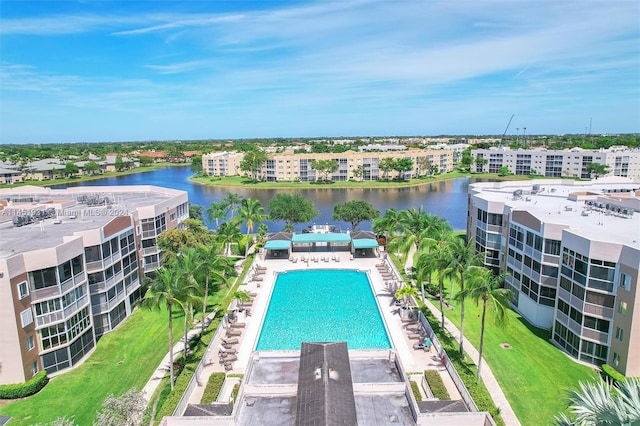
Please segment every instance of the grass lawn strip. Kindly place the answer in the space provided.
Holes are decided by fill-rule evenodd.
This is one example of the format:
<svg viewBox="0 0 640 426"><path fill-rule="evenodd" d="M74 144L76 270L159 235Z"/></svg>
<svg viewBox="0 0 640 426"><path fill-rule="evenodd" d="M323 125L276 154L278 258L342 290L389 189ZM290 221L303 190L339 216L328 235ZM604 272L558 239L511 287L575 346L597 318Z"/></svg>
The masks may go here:
<svg viewBox="0 0 640 426"><path fill-rule="evenodd" d="M496 174L484 173L469 173L457 171L450 172L428 177L422 177L404 181L391 180L385 181L341 181L319 182L296 182L292 181L270 182L263 181L259 182L254 182L249 178L242 176L214 177L202 175L198 175L191 178L191 181L209 186L215 186L229 188L279 189L340 189L359 188L382 189L399 188L419 186L451 179L467 177L497 180L527 180L545 178L538 176L509 175L501 177Z"/></svg>
<svg viewBox="0 0 640 426"><path fill-rule="evenodd" d="M488 317L485 330L484 358L490 367L518 418L523 425L551 424L554 416L566 408L567 389L576 389L579 381L595 380L596 375L594 369L575 362L550 342L550 332L533 327L515 311L508 310L509 319L505 328L499 328ZM465 336L477 349L479 346L481 307L469 300L465 304ZM460 321L459 305L455 301L453 309L445 309L445 316L459 327ZM507 350L500 345L504 343L510 344L511 348Z"/></svg>
<svg viewBox="0 0 640 426"><path fill-rule="evenodd" d="M168 343L167 320L166 310L152 311L138 309L114 331L103 336L99 341L94 353L80 366L73 370L54 378L50 382L41 392L28 398L14 402L1 408L0 413L12 417L11 425L29 425L52 422L59 417L71 418L78 425L91 425L95 419L97 412L108 395L113 394L119 396L131 388L142 389L166 354Z"/></svg>

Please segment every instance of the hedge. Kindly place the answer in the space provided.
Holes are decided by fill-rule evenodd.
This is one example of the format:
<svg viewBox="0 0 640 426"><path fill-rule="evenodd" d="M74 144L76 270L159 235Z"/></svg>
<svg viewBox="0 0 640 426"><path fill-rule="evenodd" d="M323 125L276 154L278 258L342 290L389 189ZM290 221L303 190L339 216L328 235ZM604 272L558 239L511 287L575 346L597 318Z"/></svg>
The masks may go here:
<svg viewBox="0 0 640 426"><path fill-rule="evenodd" d="M472 363L467 363L464 358L459 354L457 342L453 337L441 329L440 323L426 307L421 307L421 310L432 327L454 367L469 392L479 411L484 411L489 412L497 426L504 426L504 421L500 415L500 410L496 406L483 382L478 380L476 376L477 372L477 367Z"/></svg>
<svg viewBox="0 0 640 426"><path fill-rule="evenodd" d="M209 325L205 332L205 335L200 338L196 349L192 354L188 355L186 362L182 371L175 381L174 390L160 403L155 415L154 424L159 424L163 417L172 415L196 370L200 362L206 351L208 345L211 340L220 321L219 317L217 316ZM182 363L183 361L180 356L177 361ZM164 386L169 387L168 381Z"/></svg>
<svg viewBox="0 0 640 426"><path fill-rule="evenodd" d="M424 370L425 378L435 398L442 400L451 400L449 393L445 386L440 374L437 370Z"/></svg>
<svg viewBox="0 0 640 426"><path fill-rule="evenodd" d="M23 383L0 385L0 399L15 399L30 396L40 391L48 382L47 372L43 370L39 372L29 380Z"/></svg>
<svg viewBox="0 0 640 426"><path fill-rule="evenodd" d="M625 376L616 370L615 369L615 368L608 364L603 364L601 367L603 375L608 378L612 379L615 382L619 382L624 380Z"/></svg>
<svg viewBox="0 0 640 426"><path fill-rule="evenodd" d="M413 394L417 402L418 401L422 401L422 397L419 388L418 383L415 381L411 380L410 383Z"/></svg>
<svg viewBox="0 0 640 426"><path fill-rule="evenodd" d="M217 399L224 383L225 379L225 373L221 372L215 372L210 375L207 385L203 393L200 403L203 404L210 404L214 403Z"/></svg>

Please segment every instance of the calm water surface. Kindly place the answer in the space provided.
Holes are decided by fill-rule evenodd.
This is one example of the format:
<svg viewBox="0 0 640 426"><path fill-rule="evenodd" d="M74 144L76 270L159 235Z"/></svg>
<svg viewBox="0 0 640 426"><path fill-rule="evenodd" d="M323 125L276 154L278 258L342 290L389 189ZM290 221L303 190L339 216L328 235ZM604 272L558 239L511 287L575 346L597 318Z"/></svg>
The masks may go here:
<svg viewBox="0 0 640 426"><path fill-rule="evenodd" d="M389 208L402 209L423 207L429 213L446 218L450 225L455 229L464 230L466 226L466 209L469 178L461 178L432 183L416 187L393 189L331 189L327 188L313 189L253 189L235 188L229 189L206 186L190 182L189 178L192 174L189 167L170 167L147 172L115 177L110 177L88 182L80 182L76 185L89 186L112 185L157 185L187 191L190 203L208 207L212 202L222 200L228 190L244 197L258 199L266 207L275 194L282 192L298 192L313 201L319 214L314 221L318 224L330 223L340 225L343 230L350 229L350 224L333 221L332 216L334 204L351 200L360 199L368 201L383 214ZM268 223L271 231L276 231L282 229L283 223ZM363 222L358 228L362 229L371 229L371 222ZM306 225L298 225L299 229Z"/></svg>

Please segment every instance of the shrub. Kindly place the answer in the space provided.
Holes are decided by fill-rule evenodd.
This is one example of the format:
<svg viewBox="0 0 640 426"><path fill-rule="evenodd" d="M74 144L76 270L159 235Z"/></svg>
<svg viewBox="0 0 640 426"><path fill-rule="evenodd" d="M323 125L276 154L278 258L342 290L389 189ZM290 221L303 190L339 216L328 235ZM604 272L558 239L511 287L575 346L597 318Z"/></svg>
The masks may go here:
<svg viewBox="0 0 640 426"><path fill-rule="evenodd" d="M236 383L233 387L232 389L231 396L231 400L234 401L236 400L239 390L240 386L240 383Z"/></svg>
<svg viewBox="0 0 640 426"><path fill-rule="evenodd" d="M0 385L0 399L15 399L30 396L40 391L48 382L47 372L43 370L39 372L29 380L23 383Z"/></svg>
<svg viewBox="0 0 640 426"><path fill-rule="evenodd" d="M442 400L449 400L451 399L448 391L445 386L443 381L438 371L436 370L426 370L424 373L427 382L435 398Z"/></svg>
<svg viewBox="0 0 640 426"><path fill-rule="evenodd" d="M422 401L422 397L420 392L419 389L418 383L415 381L411 380L410 383L413 394L416 401Z"/></svg>
<svg viewBox="0 0 640 426"><path fill-rule="evenodd" d="M212 373L209 379L200 402L202 404L210 404L216 401L218 397L224 383L225 379L225 373L218 372L216 373Z"/></svg>
<svg viewBox="0 0 640 426"><path fill-rule="evenodd" d="M614 381L615 382L623 381L625 378L625 376L613 368L611 365L607 364L603 364L601 367L603 375L608 378Z"/></svg>
<svg viewBox="0 0 640 426"><path fill-rule="evenodd" d="M421 307L421 310L431 325L439 340L472 398L479 410L489 412L497 426L504 426L504 421L500 415L500 411L496 406L491 397L483 382L477 380L476 375L477 369L473 363L469 363L459 354L456 340L440 327L440 323L426 307Z"/></svg>

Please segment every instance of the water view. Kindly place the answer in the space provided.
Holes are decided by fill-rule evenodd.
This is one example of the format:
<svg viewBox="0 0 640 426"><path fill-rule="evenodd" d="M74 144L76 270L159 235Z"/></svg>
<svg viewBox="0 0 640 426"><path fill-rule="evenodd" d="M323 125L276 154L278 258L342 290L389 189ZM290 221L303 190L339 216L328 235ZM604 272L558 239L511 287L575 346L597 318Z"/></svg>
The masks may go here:
<svg viewBox="0 0 640 426"><path fill-rule="evenodd" d="M168 167L149 172L139 173L78 183L83 186L118 185L157 185L187 191L191 203L201 205L206 209L212 202L222 200L228 191L236 193L244 197L258 199L266 206L277 192L298 192L313 201L319 213L314 222L318 224L330 223L339 225L343 230L350 229L350 224L343 222L336 222L332 218L334 204L360 198L369 202L383 214L389 208L402 209L423 207L429 213L446 218L454 229L462 230L466 229L466 207L469 178L460 178L437 182L410 188L382 189L332 189L328 188L310 189L281 189L223 188L206 186L194 183L188 179L193 174L188 166L186 167ZM280 230L284 224L280 223L266 222L272 231ZM360 229L371 229L371 222L362 222ZM306 225L298 225L299 230Z"/></svg>

